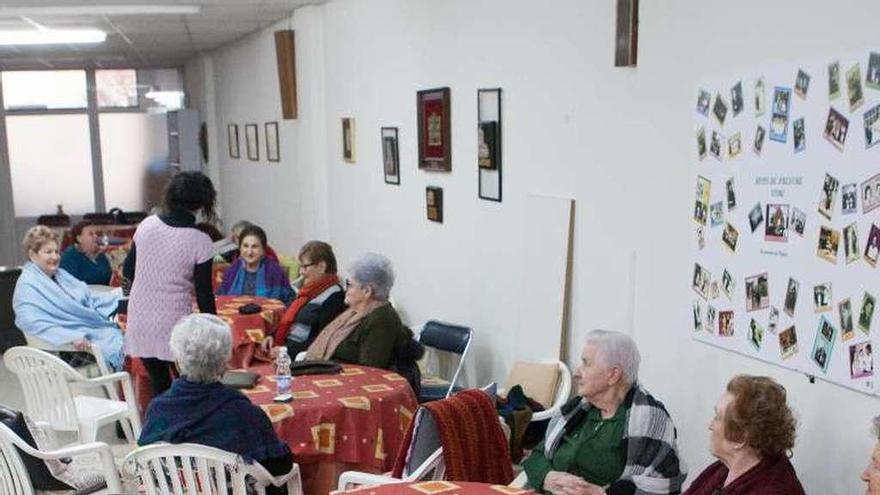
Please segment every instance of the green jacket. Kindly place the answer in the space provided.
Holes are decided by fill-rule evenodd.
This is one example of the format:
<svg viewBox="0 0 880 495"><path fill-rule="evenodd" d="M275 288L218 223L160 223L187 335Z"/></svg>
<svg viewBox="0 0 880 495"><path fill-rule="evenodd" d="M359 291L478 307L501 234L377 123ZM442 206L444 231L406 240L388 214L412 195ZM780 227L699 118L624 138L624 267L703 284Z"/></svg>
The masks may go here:
<svg viewBox="0 0 880 495"><path fill-rule="evenodd" d="M413 332L402 323L396 311L390 303L386 303L367 315L348 337L338 345L332 357L336 361L379 368L389 369L395 362L394 350L399 348L408 340L413 338Z"/></svg>

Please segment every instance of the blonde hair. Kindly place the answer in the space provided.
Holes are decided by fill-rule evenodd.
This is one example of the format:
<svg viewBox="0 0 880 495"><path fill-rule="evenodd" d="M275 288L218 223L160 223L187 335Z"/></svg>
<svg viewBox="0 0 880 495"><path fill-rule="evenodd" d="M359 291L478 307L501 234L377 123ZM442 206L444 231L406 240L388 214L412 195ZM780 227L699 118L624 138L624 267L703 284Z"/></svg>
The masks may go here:
<svg viewBox="0 0 880 495"><path fill-rule="evenodd" d="M30 228L26 233L22 241L22 248L24 249L25 255L29 255L32 252L36 252L46 244L49 242L58 242L58 237L56 233L49 228L43 225L38 225Z"/></svg>

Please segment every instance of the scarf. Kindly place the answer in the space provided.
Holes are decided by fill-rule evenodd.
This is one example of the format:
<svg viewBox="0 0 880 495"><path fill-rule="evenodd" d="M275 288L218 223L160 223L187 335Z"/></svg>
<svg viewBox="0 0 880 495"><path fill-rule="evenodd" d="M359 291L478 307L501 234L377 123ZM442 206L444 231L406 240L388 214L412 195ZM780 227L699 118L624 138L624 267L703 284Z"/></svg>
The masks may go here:
<svg viewBox="0 0 880 495"><path fill-rule="evenodd" d="M277 299L287 304L292 299L292 290L286 274L277 263L265 256L261 261L257 273L255 296ZM218 295L242 295L244 291L244 286L246 275L246 268L242 259L238 257L224 273L223 281L218 291Z"/></svg>
<svg viewBox="0 0 880 495"><path fill-rule="evenodd" d="M769 494L804 495L804 490L791 463L785 455L764 458L755 466L735 479L728 485L724 486L729 471L720 461L713 463L697 477L685 493L687 495L734 495Z"/></svg>
<svg viewBox="0 0 880 495"><path fill-rule="evenodd" d="M285 312L277 328L274 340L275 345L283 345L289 333L291 327L296 320L298 312L311 300L322 293L328 288L339 283L338 275L333 274L329 274L324 276L321 280L305 284L300 290L292 303Z"/></svg>
<svg viewBox="0 0 880 495"><path fill-rule="evenodd" d="M364 311L359 312L352 308L350 308L343 312L323 329L316 339L309 347L307 354L307 359L312 360L326 360L331 359L338 345L346 339L353 332L360 322L376 309L387 303L385 301L369 300Z"/></svg>

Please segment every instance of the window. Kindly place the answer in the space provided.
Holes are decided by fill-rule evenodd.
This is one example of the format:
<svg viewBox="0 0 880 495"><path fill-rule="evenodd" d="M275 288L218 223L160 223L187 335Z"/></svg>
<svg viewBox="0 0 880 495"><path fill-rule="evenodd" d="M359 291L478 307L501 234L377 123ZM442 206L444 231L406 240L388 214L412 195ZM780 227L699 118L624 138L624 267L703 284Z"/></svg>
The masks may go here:
<svg viewBox="0 0 880 495"><path fill-rule="evenodd" d="M150 165L161 164L164 168L168 154L167 123L165 114L117 112L99 114L99 120L105 202L107 209L117 207L127 210L139 211L145 208L143 195L144 179L146 171Z"/></svg>
<svg viewBox="0 0 880 495"><path fill-rule="evenodd" d="M138 78L146 100L145 105L149 111L157 111L176 110L184 108L185 102L182 77L178 69L139 70Z"/></svg>
<svg viewBox="0 0 880 495"><path fill-rule="evenodd" d="M2 76L5 109L10 110L84 109L87 105L86 88L86 75L84 70L65 70L61 71L3 71Z"/></svg>
<svg viewBox="0 0 880 495"><path fill-rule="evenodd" d="M98 108L127 108L138 107L137 71L133 69L124 69L120 70L95 70L97 101Z"/></svg>

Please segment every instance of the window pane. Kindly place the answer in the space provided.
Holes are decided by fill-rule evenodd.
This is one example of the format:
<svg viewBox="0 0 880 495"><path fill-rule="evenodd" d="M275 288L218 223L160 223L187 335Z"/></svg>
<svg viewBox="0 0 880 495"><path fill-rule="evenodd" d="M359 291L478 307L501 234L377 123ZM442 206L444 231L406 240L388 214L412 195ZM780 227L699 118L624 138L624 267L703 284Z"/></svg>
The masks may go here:
<svg viewBox="0 0 880 495"><path fill-rule="evenodd" d="M85 70L65 70L63 71L6 71L2 73L2 79L5 108L10 110L15 109L63 109L86 108L87 104L86 93L86 81Z"/></svg>
<svg viewBox="0 0 880 495"><path fill-rule="evenodd" d="M145 171L149 165L160 164L164 169L168 150L167 141L166 114L122 113L101 113L99 117L105 198L107 209L118 207L127 211L141 211L145 209L143 198L143 188Z"/></svg>
<svg viewBox="0 0 880 495"><path fill-rule="evenodd" d="M145 96L146 104L146 108L160 111L167 110L175 110L184 108L184 94L183 83L179 69L155 69L153 70L140 70L138 74L138 78Z"/></svg>
<svg viewBox="0 0 880 495"><path fill-rule="evenodd" d="M133 69L125 69L121 70L95 70L96 81L97 101L98 106L102 108L125 108L138 106L137 79L137 72Z"/></svg>
<svg viewBox="0 0 880 495"><path fill-rule="evenodd" d="M66 214L81 214L94 211L94 199L88 117L84 114L69 115L9 116L6 120L11 176L16 217L33 216L56 213L56 205L62 205Z"/></svg>

